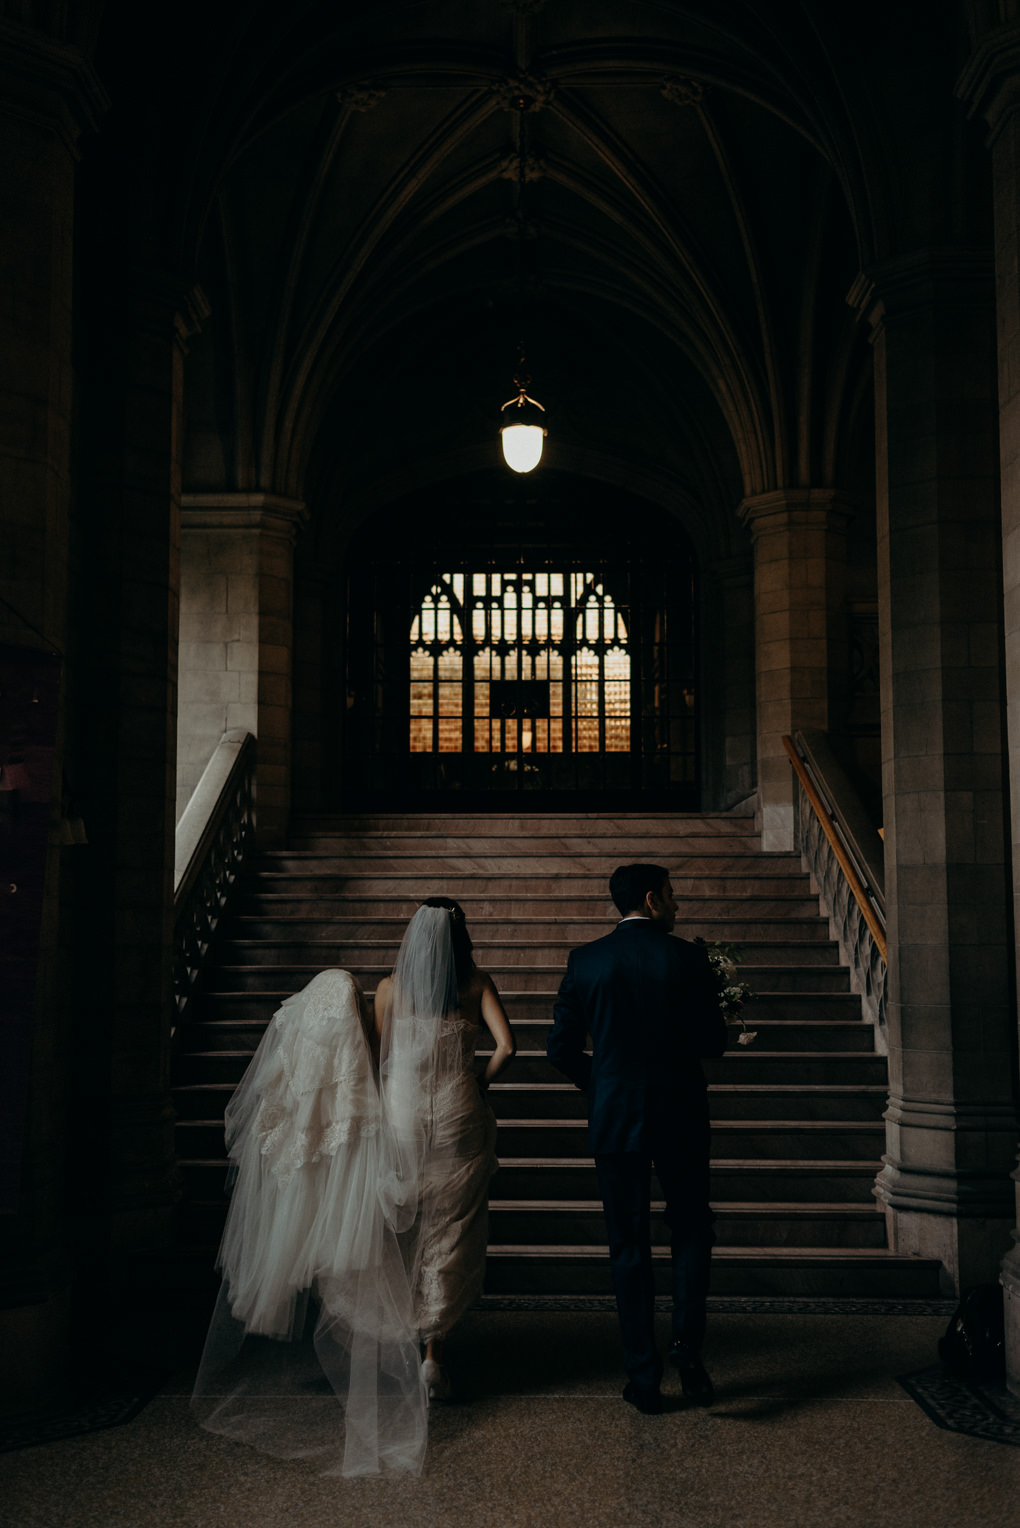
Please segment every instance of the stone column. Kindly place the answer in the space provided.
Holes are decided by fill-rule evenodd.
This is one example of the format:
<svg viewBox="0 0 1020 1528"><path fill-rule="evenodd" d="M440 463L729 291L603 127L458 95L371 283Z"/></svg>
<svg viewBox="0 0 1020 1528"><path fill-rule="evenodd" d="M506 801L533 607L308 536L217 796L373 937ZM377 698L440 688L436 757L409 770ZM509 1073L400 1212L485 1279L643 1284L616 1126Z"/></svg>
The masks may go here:
<svg viewBox="0 0 1020 1528"><path fill-rule="evenodd" d="M973 112L983 115L990 129L988 143L992 158L993 188L1001 499L1007 737L1012 837L1011 849L1014 941L1020 926L1020 23L991 32L970 62L958 88ZM1012 1392L1020 1396L1020 1168L1012 1172L1016 1185L1012 1245L1001 1266L1006 1322L1007 1381ZM1014 958L1020 961L1020 947L1014 943Z"/></svg>
<svg viewBox="0 0 1020 1528"><path fill-rule="evenodd" d="M703 729L705 734L704 759L705 800L712 810L726 810L751 796L755 786L756 727L754 653L754 574L752 557L747 553L715 560L707 565L701 601L701 627L709 636L711 651L707 652L702 687Z"/></svg>
<svg viewBox="0 0 1020 1528"><path fill-rule="evenodd" d="M105 242L87 270L96 283L92 365L82 399L81 558L77 588L84 744L89 764L91 874L80 934L75 1088L83 1159L89 1161L90 1180L78 1188L79 1241L99 1283L96 1300L134 1278L137 1259L158 1250L172 1235L172 1209L180 1188L175 1163L169 1069L172 1014L174 826L179 598L179 522L183 365L188 339L205 314L204 301L158 268L110 262Z"/></svg>
<svg viewBox="0 0 1020 1528"><path fill-rule="evenodd" d="M280 847L284 842L291 809L291 747L294 542L307 513L303 504L270 493L186 494L182 511L182 604L180 664L180 757L178 779L178 817L223 731L243 727L258 737L257 790L257 834L262 848Z"/></svg>
<svg viewBox="0 0 1020 1528"><path fill-rule="evenodd" d="M64 655L67 646L71 479L72 270L77 139L100 120L109 103L85 56L29 27L0 18L0 276L6 295L0 318L0 596L0 643ZM70 1064L68 996L73 979L66 953L69 914L62 876L64 856L83 853L58 847L59 834L51 833L50 846L40 845L41 908L36 959L19 975L18 987L35 994L17 1020L31 1025L31 1048L19 1045L18 1060L4 1044L5 1082L26 1109L25 1128L11 1142L10 1176L17 1193L17 1208L0 1220L0 1414L29 1412L52 1402L65 1375L71 1276L66 1220L65 1152ZM51 823L59 820L61 780L66 755L67 671L65 665L57 706Z"/></svg>
<svg viewBox="0 0 1020 1528"><path fill-rule="evenodd" d="M941 1258L952 1290L995 1279L1014 1219L1009 1173L1015 1159L1016 1115L1007 915L1008 881L1003 781L1002 623L994 312L990 260L970 251L929 250L885 264L859 280L851 297L871 323L875 356L879 600L890 1074L886 1163L875 1188L886 1208L891 1246L897 1251Z"/></svg>
<svg viewBox="0 0 1020 1528"><path fill-rule="evenodd" d="M778 490L743 501L740 516L751 532L754 546L754 588L757 718L757 764L763 849L784 852L794 849L794 776L781 739L798 728L809 727L829 731L838 725L847 685L847 636L845 602L845 535L850 502L833 490Z"/></svg>

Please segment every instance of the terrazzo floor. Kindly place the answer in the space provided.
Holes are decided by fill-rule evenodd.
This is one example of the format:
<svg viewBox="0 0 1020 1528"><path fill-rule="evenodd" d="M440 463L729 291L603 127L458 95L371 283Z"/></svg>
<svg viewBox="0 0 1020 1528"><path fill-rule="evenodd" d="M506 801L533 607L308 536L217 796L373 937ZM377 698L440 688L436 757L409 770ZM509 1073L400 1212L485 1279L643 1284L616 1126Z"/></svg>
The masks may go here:
<svg viewBox="0 0 1020 1528"><path fill-rule="evenodd" d="M310 1464L276 1461L199 1430L190 1419L187 1402L200 1334L161 1321L158 1334L124 1333L130 1350L177 1369L130 1423L0 1455L0 1523L5 1528L372 1528L719 1528L1001 1528L1020 1522L1020 1448L940 1429L896 1380L934 1363L943 1314L712 1314L706 1358L718 1392L711 1410L687 1410L670 1375L667 1409L661 1417L643 1417L622 1402L616 1319L610 1311L479 1311L470 1312L449 1342L448 1355L461 1400L433 1411L427 1464L423 1478L341 1480L319 1476Z"/></svg>

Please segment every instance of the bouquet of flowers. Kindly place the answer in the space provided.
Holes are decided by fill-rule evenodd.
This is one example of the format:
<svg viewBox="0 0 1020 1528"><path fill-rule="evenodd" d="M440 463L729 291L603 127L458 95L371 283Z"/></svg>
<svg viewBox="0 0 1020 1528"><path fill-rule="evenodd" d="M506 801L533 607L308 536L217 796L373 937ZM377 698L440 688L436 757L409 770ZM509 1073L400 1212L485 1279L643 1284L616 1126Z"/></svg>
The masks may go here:
<svg viewBox="0 0 1020 1528"><path fill-rule="evenodd" d="M748 1029L740 1011L754 996L752 989L745 983L736 981L737 966L743 957L743 949L737 945L717 942L706 944L709 960L717 985L720 1005L725 1021L729 1024L739 1024L741 1031L737 1038L737 1044L749 1045L756 1039L756 1032Z"/></svg>

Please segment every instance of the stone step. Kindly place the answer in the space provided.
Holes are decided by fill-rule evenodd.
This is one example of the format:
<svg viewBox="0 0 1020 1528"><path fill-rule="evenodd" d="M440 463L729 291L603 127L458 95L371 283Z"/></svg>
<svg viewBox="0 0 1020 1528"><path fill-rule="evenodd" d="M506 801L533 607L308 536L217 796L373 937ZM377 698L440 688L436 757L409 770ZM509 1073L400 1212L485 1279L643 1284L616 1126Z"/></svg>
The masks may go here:
<svg viewBox="0 0 1020 1528"><path fill-rule="evenodd" d="M717 1246L753 1247L885 1247L885 1219L876 1206L845 1204L730 1204L715 1202ZM544 1203L540 1201L496 1201L492 1204L490 1214L490 1241L495 1246L532 1245L592 1245L605 1241L605 1219L600 1201ZM664 1205L660 1199L651 1203L652 1246L663 1249L669 1248L670 1232L663 1215Z"/></svg>
<svg viewBox="0 0 1020 1528"><path fill-rule="evenodd" d="M825 1031L825 1039L806 1025L778 1021L773 1024L759 1024L753 1044L774 1054L808 1051L816 1056L825 1056L827 1043L832 1057L856 1049L865 1056L872 1053L869 1030L860 1023L857 1028L841 1024L818 1025L817 1029ZM252 1055L251 1047L240 1050L191 1051L177 1060L174 1081L178 1087L186 1083L229 1082L237 1086ZM523 1062L530 1054L540 1060L546 1072L557 1076L545 1058L545 1045L528 1045L507 1068L507 1080L529 1080ZM740 1048L727 1057L732 1065L739 1065Z"/></svg>
<svg viewBox="0 0 1020 1528"><path fill-rule="evenodd" d="M723 1120L712 1124L712 1154L717 1160L804 1161L826 1160L850 1162L880 1157L885 1147L885 1130L882 1122L783 1121ZM555 1120L501 1120L496 1152L516 1157L580 1156L587 1150L587 1121L559 1119Z"/></svg>
<svg viewBox="0 0 1020 1528"><path fill-rule="evenodd" d="M880 1120L888 1099L887 1087L880 1083L849 1086L842 1084L773 1084L748 1082L713 1084L708 1087L712 1119L777 1119ZM489 1088L488 1099L498 1119L548 1118L585 1119L587 1100L571 1083L563 1081L503 1081L502 1077ZM177 1084L173 1090L174 1107L180 1120L222 1121L224 1108L234 1088L230 1082ZM518 1076L519 1068L516 1059L503 1075ZM545 1061L549 1076L557 1075Z"/></svg>
<svg viewBox="0 0 1020 1528"><path fill-rule="evenodd" d="M880 1156L886 1142L882 1121L789 1121L770 1119L766 1121L742 1120L717 1120L712 1127L712 1153L718 1160L803 1161L825 1160L851 1162ZM498 1124L497 1153L518 1157L584 1156L588 1149L586 1119L503 1119ZM207 1160L225 1153L222 1120L183 1120L178 1123L180 1160Z"/></svg>
<svg viewBox="0 0 1020 1528"><path fill-rule="evenodd" d="M418 832L470 834L474 832L515 836L570 832L613 837L622 831L637 834L677 836L710 834L745 836L754 832L754 816L723 813L637 813L560 812L538 813L519 812L463 813L442 814L343 814L313 818L295 817L289 841L296 847L303 847L305 841L327 840L334 836Z"/></svg>
<svg viewBox="0 0 1020 1528"><path fill-rule="evenodd" d="M742 835L691 834L678 838L663 832L641 835L628 831L607 834L519 831L508 828L505 833L448 831L430 832L370 832L328 836L299 842L292 839L286 850L264 852L257 857L256 868L272 868L277 861L320 860L341 863L349 857L381 859L411 857L440 861L453 857L497 856L514 860L532 856L587 860L591 857L614 858L614 864L637 861L665 864L694 857L722 855L760 855L760 838L750 829Z"/></svg>
<svg viewBox="0 0 1020 1528"><path fill-rule="evenodd" d="M420 872L356 873L349 865L345 873L263 871L246 882L246 894L284 894L317 897L345 896L362 901L370 897L414 899L415 904L428 895L439 894L454 897L466 907L473 899L491 899L497 909L534 898L559 900L562 904L572 904L579 898L600 900L608 918L615 916L607 889L609 873L509 873L505 866L499 873L480 871L434 871L432 867ZM798 860L781 870L758 858L743 870L699 872L687 869L672 872L671 881L676 898L785 897L810 898L810 883ZM809 904L817 912L817 898Z"/></svg>
<svg viewBox="0 0 1020 1528"><path fill-rule="evenodd" d="M874 1180L882 1165L879 1159L859 1161L770 1161L712 1158L712 1201L757 1204L838 1202L874 1205ZM490 1202L509 1200L541 1200L551 1202L599 1199L599 1188L592 1158L513 1158L504 1154L490 1187ZM227 1164L221 1153L209 1159L181 1159L180 1168L189 1198L226 1203ZM653 1176L652 1196L662 1198Z"/></svg>
<svg viewBox="0 0 1020 1528"><path fill-rule="evenodd" d="M350 926L386 927L391 923L404 928L419 906L419 898L409 895L330 895L253 892L246 882L238 894L230 923L251 919L285 923L291 920L333 921L340 930ZM581 941L606 933L619 916L604 891L596 895L509 896L461 894L459 898L472 933L483 926L547 928L551 925L579 928ZM678 897L678 930L688 938L703 932L699 924L715 925L741 921L778 927L827 929L827 920L819 915L817 899L797 892L791 894Z"/></svg>
<svg viewBox="0 0 1020 1528"><path fill-rule="evenodd" d="M204 1301L214 1293L213 1257L226 1209L222 1111L278 1005L326 966L354 970L371 1001L376 981L390 971L405 927L423 896L454 895L465 907L480 967L492 971L516 1034L519 1054L488 1095L499 1121L500 1168L493 1180L488 1288L492 1293L610 1293L611 1287L594 1165L587 1154L586 1101L548 1062L544 1049L568 950L610 931L617 918L606 888L611 869L631 858L669 865L679 908L678 933L743 946L738 974L757 994L743 1013L757 1040L742 1048L733 1029L727 1056L705 1063L713 1122L713 1192L718 1212L714 1293L890 1295L938 1294L936 1264L889 1256L873 1190L885 1144L886 1068L839 957L797 854L763 854L749 815L439 812L303 818L295 824L288 850L259 855L257 873L247 873L220 931L216 960L174 1057L174 1100L186 1197L177 1211L184 1248L172 1273L175 1290L190 1280ZM654 1210L657 1287L665 1291L667 1229Z"/></svg>
<svg viewBox="0 0 1020 1528"><path fill-rule="evenodd" d="M430 882L474 875L499 876L507 880L518 877L558 879L565 874L582 875L606 885L614 869L629 856L625 850L594 847L562 853L531 851L527 844L515 840L513 850L494 846L488 851L477 848L445 853L417 852L378 854L298 854L285 850L259 855L252 868L262 874L381 877L385 875L426 877ZM800 855L777 854L764 857L759 853L741 853L737 845L720 844L697 853L673 854L670 870L675 891L677 882L692 876L743 876L762 872L766 866L771 874L802 874Z"/></svg>
<svg viewBox="0 0 1020 1528"><path fill-rule="evenodd" d="M762 1246L885 1247L885 1220L874 1205L837 1203L799 1204L731 1204L716 1202L715 1232L718 1246ZM592 1245L605 1241L605 1222L600 1201L559 1202L494 1200L490 1207L490 1240L496 1245ZM205 1245L212 1263L223 1228L228 1202L221 1196L213 1200L191 1200L179 1214L179 1229L188 1246ZM670 1237L659 1199L650 1206L653 1246L667 1249Z"/></svg>
<svg viewBox="0 0 1020 1528"><path fill-rule="evenodd" d="M239 1050L218 1049L213 1051L189 1053L186 1065L181 1061L177 1074L177 1081L197 1084L211 1082L238 1083L252 1056L251 1049ZM808 1026L799 1024L787 1025L780 1021L775 1024L758 1026L756 1043L775 1054L787 1049L796 1052L808 1050L816 1054L823 1053L824 1047L808 1030ZM869 1035L862 1024L855 1030L846 1025L825 1025L825 1034L834 1055L854 1048L854 1041L863 1055L871 1053ZM514 1059L512 1076L521 1078L521 1068ZM532 1047L541 1060L545 1048Z"/></svg>
<svg viewBox="0 0 1020 1528"><path fill-rule="evenodd" d="M712 1124L712 1153L717 1160L804 1161L825 1160L851 1162L880 1156L885 1144L885 1131L881 1121L770 1121L724 1120ZM496 1155L545 1158L584 1156L588 1149L587 1121L583 1119L500 1119ZM202 1160L220 1156L224 1151L222 1123L217 1121L185 1120L178 1122L180 1160Z"/></svg>
<svg viewBox="0 0 1020 1528"><path fill-rule="evenodd" d="M939 1265L934 1260L900 1256L878 1249L844 1247L820 1248L720 1246L714 1249L711 1288L713 1298L811 1298L932 1300L944 1298L939 1281ZM490 1248L485 1285L486 1294L539 1298L544 1295L612 1297L608 1260L602 1246L588 1248ZM181 1309L208 1317L219 1289L214 1243L183 1246L147 1259L145 1286L151 1296L157 1290L160 1309ZM660 1248L653 1263L656 1293L669 1295L668 1253Z"/></svg>
<svg viewBox="0 0 1020 1528"><path fill-rule="evenodd" d="M323 942L377 941L397 949L416 906L410 902L410 916L370 914L347 917L323 915L322 904L307 900L308 913L267 911L261 915L235 914L221 924L225 941L304 941L317 945ZM723 918L686 918L677 928L682 937L737 944L746 950L748 957L760 946L770 949L830 944L827 920L820 917L746 916ZM481 917L467 914L469 931L476 948L491 949L496 941L528 943L553 941L569 949L609 933L614 923L601 916L588 919Z"/></svg>
<svg viewBox="0 0 1020 1528"><path fill-rule="evenodd" d="M815 994L768 992L758 995L744 1007L743 1016L756 1024L780 1020L815 1024L837 1022L866 1028L866 1042L869 1047L874 1043L871 1028L862 1024L860 997L850 993ZM272 985L272 978L280 975L280 968L252 968L261 980L242 991L219 990L199 992L195 1001L197 1020L246 1019L266 1025L283 1001L301 989L319 967L308 968L306 979ZM550 1025L556 997L555 985L543 991L518 991L501 989L500 995L520 1044L524 1043L519 1026L531 1024ZM370 1009L374 1000L373 983L363 982ZM484 1033L479 1044L486 1043Z"/></svg>
<svg viewBox="0 0 1020 1528"><path fill-rule="evenodd" d="M716 1247L713 1254L711 1289L712 1295L809 1296L836 1298L937 1298L940 1294L938 1261L897 1255L879 1248L810 1248ZM544 1293L553 1294L612 1294L612 1283L607 1257L603 1247L489 1247L485 1288L488 1294ZM670 1289L669 1253L660 1248L653 1260L656 1293L666 1295Z"/></svg>
<svg viewBox="0 0 1020 1528"><path fill-rule="evenodd" d="M745 963L740 969L740 979L751 987L756 996L809 994L813 996L849 994L849 972L845 967L751 966ZM208 992L256 992L279 989L281 983L291 992L298 991L329 962L297 965L282 962L278 964L213 965L205 975L205 984ZM502 996L525 993L537 994L556 989L566 969L566 958L556 964L532 965L491 964L487 968ZM342 967L357 977L366 990L373 989L380 978L391 974L392 962L374 963L345 959Z"/></svg>
<svg viewBox="0 0 1020 1528"><path fill-rule="evenodd" d="M841 1085L853 1094L872 1087L884 1096L887 1092L885 1059L867 1048L854 1052L785 1051L760 1050L755 1047L733 1049L723 1058L702 1063L710 1088L730 1085L734 1078L740 1079L733 1086L776 1087L801 1090ZM174 1091L182 1117L221 1117L226 1099L237 1083L228 1077L198 1081L187 1054L176 1058ZM520 1049L504 1075L516 1085L554 1085L563 1081L562 1076L548 1061L542 1049ZM238 1031L229 1025L225 1034L214 1034L216 1044L197 1054L208 1055L232 1052L250 1056L255 1045L238 1046ZM194 1097L209 1089L224 1089L226 1094L215 1107L203 1107Z"/></svg>
<svg viewBox="0 0 1020 1528"><path fill-rule="evenodd" d="M318 938L269 937L252 939L228 937L216 942L217 963L229 966L311 964L317 963L354 970L369 969L391 971L399 948L399 938L338 938L329 923L325 923ZM517 943L475 936L473 941L476 964L494 975L508 968L565 968L567 957L576 944L569 938L534 939ZM839 949L835 941L744 941L739 979L744 980L743 972L760 967L783 967L790 971L824 969L828 978L839 966Z"/></svg>

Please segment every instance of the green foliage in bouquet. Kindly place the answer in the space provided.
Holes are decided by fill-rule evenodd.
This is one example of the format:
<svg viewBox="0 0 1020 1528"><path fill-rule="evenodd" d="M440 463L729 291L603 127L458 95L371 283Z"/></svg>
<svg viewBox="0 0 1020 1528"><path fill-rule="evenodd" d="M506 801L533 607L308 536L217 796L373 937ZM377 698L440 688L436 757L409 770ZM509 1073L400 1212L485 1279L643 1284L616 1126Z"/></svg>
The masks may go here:
<svg viewBox="0 0 1020 1528"><path fill-rule="evenodd" d="M707 942L706 947L710 964L717 983L720 1005L727 1024L739 1025L741 1031L737 1038L738 1044L749 1045L756 1039L756 1032L749 1030L741 1012L747 1002L753 1000L755 994L747 984L736 980L737 968L743 957L743 948L737 944L718 942Z"/></svg>

